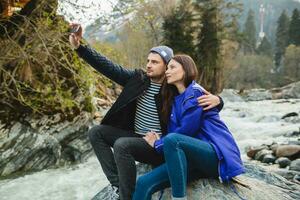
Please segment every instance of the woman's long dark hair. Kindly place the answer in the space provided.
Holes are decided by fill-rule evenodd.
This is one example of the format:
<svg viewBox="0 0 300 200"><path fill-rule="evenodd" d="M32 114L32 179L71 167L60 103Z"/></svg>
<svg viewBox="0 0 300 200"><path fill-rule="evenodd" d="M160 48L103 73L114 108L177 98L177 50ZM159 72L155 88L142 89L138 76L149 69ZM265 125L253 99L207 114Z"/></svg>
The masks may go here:
<svg viewBox="0 0 300 200"><path fill-rule="evenodd" d="M162 86L162 99L163 103L162 112L162 120L167 124L168 124L171 112L171 109L174 98L178 93L176 86L168 84L167 83L166 79L165 79ZM195 63L191 57L187 55L181 54L183 55L175 55L172 59L181 64L185 73L184 74L184 83L185 87L188 87L192 82L192 81L197 79L198 77L198 71Z"/></svg>

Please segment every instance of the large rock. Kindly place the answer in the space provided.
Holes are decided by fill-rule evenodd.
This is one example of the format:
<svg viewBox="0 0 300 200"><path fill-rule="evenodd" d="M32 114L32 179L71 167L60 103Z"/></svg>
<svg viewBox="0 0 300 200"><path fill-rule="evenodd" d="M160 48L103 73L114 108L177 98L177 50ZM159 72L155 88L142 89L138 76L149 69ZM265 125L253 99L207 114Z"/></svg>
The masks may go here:
<svg viewBox="0 0 300 200"><path fill-rule="evenodd" d="M272 154L272 150L264 149L260 151L255 154L254 159L257 160L262 161L265 156L268 155Z"/></svg>
<svg viewBox="0 0 300 200"><path fill-rule="evenodd" d="M298 82L292 83L283 87L279 88L275 88L271 90L273 99L281 99L296 98L300 98L300 81Z"/></svg>
<svg viewBox="0 0 300 200"><path fill-rule="evenodd" d="M300 151L300 145L283 145L279 146L276 150L276 156L279 157L293 157L299 155Z"/></svg>
<svg viewBox="0 0 300 200"><path fill-rule="evenodd" d="M222 98L223 99L226 101L231 102L244 102L244 101L240 95L238 94L237 90L229 89L224 89L220 95Z"/></svg>
<svg viewBox="0 0 300 200"><path fill-rule="evenodd" d="M247 188L238 184L235 184L238 194L245 199L250 200L285 200L300 199L300 186L297 184L288 181L283 177L273 173L268 173L262 168L258 166L248 163L245 164L247 173L238 177L242 182L250 186L250 189ZM187 195L188 193L188 199L194 200L198 199L213 200L219 199L226 200L240 200L240 197L234 192L229 184L221 184L218 180L212 179L201 179L197 181L188 185ZM97 195L93 200L108 200L107 187L100 191ZM163 194L162 200L167 200L171 199L171 191L168 187ZM153 195L152 199L158 199L160 192ZM144 173L145 169L139 167L139 172Z"/></svg>
<svg viewBox="0 0 300 200"><path fill-rule="evenodd" d="M16 172L24 171L39 170L52 166L56 166L77 161L84 161L91 153L91 148L86 133L91 122L91 118L89 113L83 112L71 121L62 121L58 114L51 117L44 117L38 120L34 119L26 119L22 122L15 122L10 129L6 129L0 126L0 147L1 151L0 158L0 176L6 176Z"/></svg>
<svg viewBox="0 0 300 200"><path fill-rule="evenodd" d="M290 170L292 170L300 172L300 159L295 159L297 160L292 161L290 165Z"/></svg>
<svg viewBox="0 0 300 200"><path fill-rule="evenodd" d="M262 160L262 163L274 163L276 159L276 157L271 154L268 154L264 156Z"/></svg>
<svg viewBox="0 0 300 200"><path fill-rule="evenodd" d="M278 158L275 162L276 163L278 163L280 168L284 168L290 165L291 161L291 160L286 157L282 157Z"/></svg>
<svg viewBox="0 0 300 200"><path fill-rule="evenodd" d="M271 172L273 172L289 180L293 180L293 179L296 175L300 175L300 172L286 169L276 169Z"/></svg>
<svg viewBox="0 0 300 200"><path fill-rule="evenodd" d="M260 151L264 149L268 149L269 148L265 145L261 145L263 146L253 147L254 146L247 147L246 152L247 152L247 156L251 158L254 158L256 154Z"/></svg>
<svg viewBox="0 0 300 200"><path fill-rule="evenodd" d="M300 123L300 117L298 113L294 112L292 112L285 114L282 118L283 120L287 122L297 124L295 123Z"/></svg>
<svg viewBox="0 0 300 200"><path fill-rule="evenodd" d="M272 98L272 93L269 91L265 89L253 89L249 90L245 90L242 95L245 100L248 101L256 101L267 100L271 100Z"/></svg>

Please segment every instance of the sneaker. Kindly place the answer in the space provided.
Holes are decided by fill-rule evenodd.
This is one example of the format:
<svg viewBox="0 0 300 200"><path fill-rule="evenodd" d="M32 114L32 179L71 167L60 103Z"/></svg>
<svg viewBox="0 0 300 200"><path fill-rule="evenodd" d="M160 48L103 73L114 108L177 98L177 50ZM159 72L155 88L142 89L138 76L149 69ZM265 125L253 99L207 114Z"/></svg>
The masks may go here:
<svg viewBox="0 0 300 200"><path fill-rule="evenodd" d="M109 187L108 185L108 190L107 190L109 197L110 200L118 200L120 199L119 194L119 188L115 186L111 185Z"/></svg>

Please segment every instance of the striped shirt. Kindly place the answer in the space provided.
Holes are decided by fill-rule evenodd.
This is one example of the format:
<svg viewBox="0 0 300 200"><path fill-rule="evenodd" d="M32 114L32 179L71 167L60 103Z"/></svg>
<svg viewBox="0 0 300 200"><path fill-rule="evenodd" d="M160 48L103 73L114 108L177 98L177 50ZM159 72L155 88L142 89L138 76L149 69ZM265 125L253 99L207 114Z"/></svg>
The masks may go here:
<svg viewBox="0 0 300 200"><path fill-rule="evenodd" d="M150 131L154 131L160 134L161 132L161 128L159 119L156 105L155 100L155 95L159 93L161 86L161 84L151 82L150 87L146 90L144 94L139 97L137 101L137 106L135 118L135 122L134 124L136 133L139 134L145 135L146 133Z"/></svg>

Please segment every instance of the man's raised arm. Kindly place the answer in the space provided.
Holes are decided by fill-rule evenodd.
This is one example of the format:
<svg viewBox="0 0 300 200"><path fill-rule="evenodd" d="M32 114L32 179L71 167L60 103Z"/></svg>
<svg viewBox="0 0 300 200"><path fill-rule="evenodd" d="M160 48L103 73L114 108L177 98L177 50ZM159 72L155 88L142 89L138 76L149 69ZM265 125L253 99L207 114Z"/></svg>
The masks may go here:
<svg viewBox="0 0 300 200"><path fill-rule="evenodd" d="M75 32L71 32L70 36L69 37L69 41L71 45L76 51L81 58L83 59L95 69L110 79L123 86L126 84L129 79L135 75L135 70L129 70L117 64L113 63L113 62L91 48L90 47L81 45L80 42L82 38L82 31L83 33L82 27L78 24L71 24L71 30L75 30Z"/></svg>

